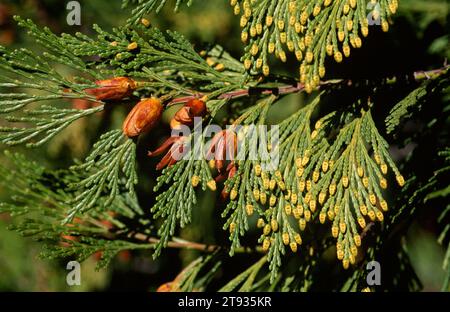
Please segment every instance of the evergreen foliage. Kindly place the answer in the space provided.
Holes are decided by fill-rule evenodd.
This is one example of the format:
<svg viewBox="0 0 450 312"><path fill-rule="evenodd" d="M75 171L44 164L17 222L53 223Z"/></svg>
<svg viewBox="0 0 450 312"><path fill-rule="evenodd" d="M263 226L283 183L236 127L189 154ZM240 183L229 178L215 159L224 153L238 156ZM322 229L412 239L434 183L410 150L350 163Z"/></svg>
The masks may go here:
<svg viewBox="0 0 450 312"><path fill-rule="evenodd" d="M90 118L146 98L159 97L167 108L197 98L206 102L208 113L202 120L207 123L217 122L225 111L226 121L234 126L267 125L273 107L290 93L303 93L307 99L306 104L285 119L274 123L279 128L279 167L268 170L264 159L252 159L246 154L231 162L234 172L227 168L224 184L214 179L224 173L206 159L183 159L163 169L153 190L156 203L140 207L135 189L138 184L137 148L140 140L126 136L121 129L106 129L85 159L64 170L50 170L19 154L6 152L10 163L0 165L0 179L10 193L10 201L1 203L0 212L7 212L16 219L12 229L46 244L41 255L46 258L75 257L81 261L101 251L98 268L104 267L122 250L152 249L155 259L167 248L184 248L202 251L202 255L191 263L171 282L162 286L161 290L180 291L206 290L225 261L243 253L252 256L240 274L219 287L218 291L306 291L320 288L319 272L331 265L324 260L331 252L348 271L332 282L332 290L353 291L365 290L365 265L382 254L392 252L391 266L396 268L392 282L384 288L418 290L421 286L413 271L400 235L391 230L403 221L416 216L415 208L437 200L443 206L439 219L443 228L439 242L448 247L443 266L447 274L442 290L448 290L450 278L450 232L448 120L444 120L440 166L432 177L420 177L407 170L409 159L398 165L389 148L393 138L401 140L403 122L415 118L437 93L443 96L442 118L448 117L449 66L412 74L406 84L401 75L373 81L338 79L325 81L328 55L339 63L351 54L350 49L361 48L372 24L378 22L384 32L388 31L399 4L396 0L369 1L363 0L274 1L231 0L232 11L240 16L241 38L246 47L239 62L218 45L200 51L178 32L158 30L144 17L151 12L159 13L167 1L143 0L125 0L122 5L133 8L127 25L108 32L94 25L95 37L79 33L58 35L18 16L16 22L26 29L39 47L34 50L0 48L0 112L9 125L0 128L0 141L7 145L42 146L79 119ZM201 195L220 189L227 204L217 206L223 219L217 221L228 234L229 242L218 245L186 241L176 237L182 228L189 227ZM119 100L100 99L88 91L99 87L98 82L113 77L128 77L137 82L133 92ZM270 71L274 58L286 63L290 53L297 59L300 67L285 78ZM389 88L398 86L408 91L399 99L387 104L380 95ZM70 108L71 101L79 99L91 104L88 109ZM352 98L335 97L343 88L355 92ZM191 5L192 1L176 0L175 11ZM373 115L382 113L381 106L387 111L383 123L377 123ZM256 145L271 145L267 137L266 142L250 141ZM185 140L194 143L195 136L187 136ZM432 119L426 126L432 131L434 126Z"/></svg>

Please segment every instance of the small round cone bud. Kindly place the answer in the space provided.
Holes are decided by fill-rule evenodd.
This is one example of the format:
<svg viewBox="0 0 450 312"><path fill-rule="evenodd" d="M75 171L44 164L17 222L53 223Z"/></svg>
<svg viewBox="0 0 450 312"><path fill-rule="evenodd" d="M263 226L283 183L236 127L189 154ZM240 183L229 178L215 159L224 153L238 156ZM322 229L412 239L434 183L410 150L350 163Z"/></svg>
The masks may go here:
<svg viewBox="0 0 450 312"><path fill-rule="evenodd" d="M207 182L207 185L210 190L215 191L217 190L216 182L214 180L209 180L211 181Z"/></svg>
<svg viewBox="0 0 450 312"><path fill-rule="evenodd" d="M196 175L192 176L191 182L193 187L197 187L200 181L200 177Z"/></svg>

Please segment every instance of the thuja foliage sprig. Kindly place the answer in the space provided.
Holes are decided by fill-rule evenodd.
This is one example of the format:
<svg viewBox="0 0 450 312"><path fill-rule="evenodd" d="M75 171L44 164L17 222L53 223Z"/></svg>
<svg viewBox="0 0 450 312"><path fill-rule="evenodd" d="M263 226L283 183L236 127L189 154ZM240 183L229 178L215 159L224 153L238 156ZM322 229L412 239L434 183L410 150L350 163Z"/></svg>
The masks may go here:
<svg viewBox="0 0 450 312"><path fill-rule="evenodd" d="M107 193L108 200L104 203L107 207L124 188L131 196L135 197L134 187L137 182L136 163L135 159L136 153L136 144L130 139L124 137L122 131L118 130L114 130L102 135L99 140L94 146L90 154L82 164L76 165L71 168L80 179L68 186L76 191L77 195L72 202L73 206L70 210L68 215L65 221L70 221L76 214L85 212L94 206L98 204L99 198Z"/></svg>
<svg viewBox="0 0 450 312"><path fill-rule="evenodd" d="M79 214L69 223L62 223L72 209L71 204L74 196L73 192L67 190L67 185L76 180L71 172L66 170L58 171L50 171L18 154L6 153L8 165L4 163L0 168L0 175L6 189L12 194L10 202L3 202L0 206L0 212L6 212L16 217L15 222L10 228L25 236L29 236L46 244L41 256L45 258L58 258L70 256L75 256L81 261L99 251L103 252L101 260L98 264L98 268L106 266L116 253L122 250L142 248L152 249L154 245L149 243L139 243L119 239L110 240L112 233L126 230L126 226L119 217L134 218L142 213L135 200L125 194L121 194L105 208L104 203L109 199L105 197L98 198L96 202L101 208L83 214Z"/></svg>
<svg viewBox="0 0 450 312"><path fill-rule="evenodd" d="M242 85L242 65L219 47L200 53L196 52L188 41L174 31L164 34L156 28L147 28L141 25L135 29L117 29L110 33L105 32L97 26L94 27L98 34L96 40L82 34L57 36L46 28L41 29L29 20L17 19L20 25L28 29L37 42L48 51L40 54L26 50L8 52L2 48L0 66L8 73L0 78L6 82L0 85L20 92L3 94L0 99L0 109L5 113L18 112L23 111L24 115L7 115L6 120L20 125L21 127L1 127L0 141L9 145L26 143L30 146L39 146L48 141L76 120L103 110L105 101L125 98L141 92L169 93L174 97L180 94L193 96L197 91L190 90L191 86L202 91L208 91L211 99ZM75 214L91 209L105 192L109 194L109 204L122 187L134 195L134 186L137 182L135 170L135 144L130 140L125 140L120 131L113 131L102 136L85 163L74 167L80 180L72 185L78 192L73 208L65 221L70 220ZM93 108L81 110L45 105L34 107L24 111L26 105L33 103L52 100L76 99L81 98L99 105ZM108 75L127 74L146 79L142 81L134 81L124 77L99 80L95 83L85 77L99 78ZM67 77L55 71L55 64L65 65L80 76ZM128 86L126 90L121 90L124 83Z"/></svg>
<svg viewBox="0 0 450 312"><path fill-rule="evenodd" d="M173 236L177 225L176 221L180 219L180 226L183 227L191 221L191 215L193 206L196 202L196 198L194 189L190 182L192 178L191 173L193 161L182 161L169 168L165 169L162 176L158 178L158 183L153 191L158 191L163 184L170 184L169 189L156 197L156 204L151 208L155 218L163 218L163 222L158 231L160 237L160 241L155 256L159 254L162 247L166 246L171 236Z"/></svg>
<svg viewBox="0 0 450 312"><path fill-rule="evenodd" d="M395 14L398 8L398 0L386 0L377 2L364 0L359 1L355 0L345 1L338 0L300 1L285 0L279 1L230 0L235 15L241 15L240 24L243 29L241 35L242 41L247 44L245 53L242 59L246 69L253 73L260 72L267 76L270 72L270 56L272 55L284 62L288 61L286 52L292 53L301 64L299 77L301 82L305 84L305 89L310 92L319 85L320 80L326 75L325 60L327 55L333 57L336 62L342 62L343 58L350 56L351 48L360 48L362 44L361 36L367 37L369 32L369 26L380 25L383 31L388 31L391 15ZM129 21L136 24L141 20L142 16L152 11L158 11L165 5L166 1L159 1L147 0L139 2L138 7L133 10L133 18ZM184 1L180 0L176 4L176 9ZM187 1L189 6L192 1Z"/></svg>
<svg viewBox="0 0 450 312"><path fill-rule="evenodd" d="M254 264L246 270L237 276L221 288L218 292L228 292L232 291L247 292L252 291L254 286L255 280L257 280L257 276L263 266L267 262L267 258L268 257L264 256Z"/></svg>
<svg viewBox="0 0 450 312"><path fill-rule="evenodd" d="M158 234L161 240L157 243L154 256L159 255L163 247L166 247L171 236L173 236L177 227L177 221L180 226L183 227L191 222L192 214L192 209L197 202L195 189L200 183L204 191L208 188L214 191L216 190L216 184L211 175L210 169L205 160L198 160L192 159L178 161L175 165L164 169L161 176L157 180L157 184L153 190L157 192L166 185L169 187L156 197L156 202L151 210L154 214L155 219L161 218L164 220L158 230Z"/></svg>
<svg viewBox="0 0 450 312"><path fill-rule="evenodd" d="M144 249L152 249L152 244L141 244L120 240L109 240L97 238L93 238L89 236L83 236L75 240L71 239L62 241L62 245L58 246L48 246L42 251L41 256L42 258L53 259L57 259L75 257L77 261L84 261L91 256L99 252L99 260L96 265L97 270L107 267L111 261L120 251Z"/></svg>
<svg viewBox="0 0 450 312"><path fill-rule="evenodd" d="M243 127L254 124L259 125L263 124L272 103L277 99L274 95L261 100L258 104L248 109L234 122L233 126L228 129L228 136L236 138L239 142L239 136L245 134L247 136L244 143L248 146L243 147L243 153L238 151L237 160L231 162L231 166L237 169L231 169L236 172L229 174L225 184L224 192L229 195L230 201L221 216L227 219L224 225L224 229L228 229L230 233L231 246L230 253L233 256L235 248L240 248L240 242L239 237L244 235L249 228L248 218L252 217L255 210L259 215L260 208L254 200L253 190L257 188L259 184L252 168L254 166L252 161L246 161L246 159L251 159L250 153L258 147L267 146L265 138L257 138L258 134L254 128L252 132L246 132L238 131L235 127L239 126ZM233 154L236 147L231 141L227 146L228 152Z"/></svg>
<svg viewBox="0 0 450 312"><path fill-rule="evenodd" d="M48 27L40 28L29 19L23 19L19 16L15 16L18 25L24 28L28 31L28 35L34 39L36 43L43 47L46 50L39 55L38 52L21 49L10 55L8 63L15 68L22 68L29 71L39 78L44 77L56 83L62 81L69 83L77 79L68 79L56 71L54 64L64 65L79 73L87 74L96 78L101 78L101 74L90 66L69 46L68 35L59 36L53 33ZM18 56L14 53L21 53Z"/></svg>
<svg viewBox="0 0 450 312"><path fill-rule="evenodd" d="M0 102L0 113L9 113L18 111L33 103L38 103L65 99L68 100L82 98L101 104L93 97L83 91L94 84L86 78L91 77L95 79L101 78L101 74L91 68L79 57L74 54L60 37L55 35L47 28L39 29L29 20L25 21L17 17L18 24L28 29L30 34L45 51L41 53L22 48L17 50L10 51L5 48L0 47L0 67L2 71L0 78L0 88L5 88L6 92L1 95ZM71 69L72 77L63 74L57 68ZM59 67L54 65L59 63Z"/></svg>
<svg viewBox="0 0 450 312"><path fill-rule="evenodd" d="M221 265L221 261L217 259L218 252L214 252L208 255L200 257L193 261L182 270L173 280L162 285L156 290L159 292L178 292L183 291L187 292L198 291L204 291L206 287L214 277Z"/></svg>
<svg viewBox="0 0 450 312"><path fill-rule="evenodd" d="M95 38L79 33L74 35L64 34L57 36L46 28L41 29L31 21L17 17L18 24L27 29L36 42L47 50L42 55L26 50L10 52L3 48L0 57L0 65L15 76L8 78L4 87L27 88L49 91L51 99L84 97L95 101L94 97L89 97L84 90L93 87L93 81L86 78L105 79L110 77L125 76L139 77L145 81L137 83L136 89L156 93L167 93L172 90L190 94L200 90L217 91L217 95L242 85L244 67L218 46L209 51L195 51L191 43L178 33L170 31L164 33L155 27L146 27L140 24L131 28L120 28L108 33L95 24L94 29L97 34ZM73 71L73 77L67 77L54 70L56 63L66 66ZM18 101L28 99L23 94L18 94L15 100L6 104L20 107ZM35 82L36 76L43 82L26 84L25 77ZM29 95L36 101L48 99L43 96ZM147 73L143 71L147 67ZM11 101L11 96L7 99Z"/></svg>
<svg viewBox="0 0 450 312"><path fill-rule="evenodd" d="M297 246L303 243L300 232L305 229L306 219L302 218L304 214L308 216L307 221L311 218L309 210L304 212L297 194L297 185L291 185L292 178L297 174L293 165L296 153L302 153L306 150L311 150L312 142L310 138L310 131L309 122L311 114L321 98L317 97L313 102L284 121L279 125L280 137L278 144L279 163L276 171L269 164L275 159L260 159L249 161L237 161L236 164L238 168L234 176L228 179L225 184L227 193L229 193L230 202L222 215L228 217L224 227L229 229L232 242L231 254L233 249L240 246L239 239L249 228L248 218L257 217L257 226L261 228L263 232L259 240L264 251L268 251L268 258L272 274L271 280L273 281L278 268L281 264L281 255L285 254L285 245L288 245L293 252L297 252ZM247 154L256 147L251 144L259 146L259 151L263 152L260 147L266 147L272 153L272 142L269 137L256 138L249 135ZM269 96L267 100L260 102L267 105L261 106L258 117L253 119L259 124L264 124L268 108L275 98Z"/></svg>
<svg viewBox="0 0 450 312"><path fill-rule="evenodd" d="M246 68L252 72L261 72L265 75L269 75L270 69L270 58L272 54L283 62L287 61L286 51L292 53L301 62L299 80L305 84L306 91L310 92L319 85L320 79L324 77L326 72L325 65L326 56L333 56L336 62L342 62L344 56L349 58L351 48L360 48L362 44L361 35L367 37L369 30L369 25L375 21L380 23L383 31L389 31L389 17L395 13L398 7L398 0L371 1L361 0L340 1L342 0L294 1L289 0L273 1L231 0L230 2L236 15L241 14L240 24L243 29L241 35L242 41L247 44L243 61ZM372 12L366 10L369 6Z"/></svg>
<svg viewBox="0 0 450 312"><path fill-rule="evenodd" d="M393 169L398 185L403 186L405 182L403 177L390 157L387 143L380 135L374 123L370 111L362 111L362 116L353 120L341 129L335 141L317 162L313 175L313 183L310 194L313 201L310 205L317 200L322 207L319 214L319 222L324 223L328 218L332 223L332 234L337 240L337 258L343 262L344 269L348 267L350 263L354 263L361 242L360 229L366 228L366 217L372 222L377 221L383 221L384 217L383 212L388 211L388 206L383 197L383 190L387 188L387 181L385 177L389 168ZM370 155L369 151L373 151L373 159Z"/></svg>
<svg viewBox="0 0 450 312"><path fill-rule="evenodd" d="M26 144L29 147L37 147L47 142L76 120L93 114L103 110L103 106L100 106L84 110L72 109L59 109L52 106L44 105L34 110L24 110L24 116L18 116L10 115L5 118L7 121L19 124L27 125L32 124L32 127L25 126L23 127L0 127L0 141L5 144L10 145Z"/></svg>
<svg viewBox="0 0 450 312"><path fill-rule="evenodd" d="M128 75L151 79L139 86L143 88L148 87L163 93L162 87L166 87L170 91L170 85L166 83L161 84L161 80L172 82L179 87L212 90L242 83L242 75L236 75L243 72L243 67L236 66L236 61L230 63L231 57L225 54L227 63L221 63L222 57L215 59L211 57L206 58L193 48L192 44L179 33L172 31L163 32L155 27L147 27L140 25L129 28L114 29L111 33L106 32L94 24L94 29L97 33L97 38L93 39L85 35L78 33L74 36L64 34L61 38L74 54L80 57L93 56L98 56L99 60L93 63L97 69L101 69L107 66L114 66L117 75ZM150 77L143 72L144 67L153 74ZM229 72L235 72L234 77L230 77ZM206 50L203 55L207 56Z"/></svg>
<svg viewBox="0 0 450 312"><path fill-rule="evenodd" d="M181 126L188 126L194 123L194 132L188 135L170 137L157 150L148 153L151 156L157 155L168 150L164 157L157 166L157 170L166 167L157 179L157 184L154 188L155 193L164 188L164 191L156 197L156 202L150 211L154 213L154 219L162 218L162 224L158 230L158 235L161 237L157 244L154 256L159 255L161 248L166 247L170 237L174 235L178 223L182 227L191 222L192 210L197 201L194 188L201 184L204 191L207 187L212 190L216 190L216 184L212 176L209 168L206 162L202 157L203 137L198 135L201 124L196 124L193 119L203 115L206 111L206 104L201 100L196 99L188 101L175 115L170 124L174 130Z"/></svg>
<svg viewBox="0 0 450 312"><path fill-rule="evenodd" d="M98 259L97 268L104 268L118 252L126 250L147 249L152 250L156 248L157 239L148 239L145 234L151 231L148 220L144 217L136 200L132 197L125 193L118 194L113 201L106 206L105 204L109 199L107 195L98 198L96 207L83 213L79 214L68 223L61 222L71 212L73 199L76 194L66 186L78 179L70 170L52 171L47 169L19 154L7 154L8 165L5 161L0 167L0 176L5 188L11 193L11 201L0 203L0 213L8 213L14 217L14 222L9 228L24 236L32 238L45 244L40 256L44 258L63 258L68 257L82 261L94 254L101 255ZM199 278L199 285L203 285L205 277L207 282L215 272L219 264L215 263L212 271ZM192 243L175 241L170 245L179 248L191 248ZM134 227L130 229L126 220L133 220ZM144 231L136 235L136 225ZM207 246L195 246L200 250L207 250ZM147 238L141 240L142 235Z"/></svg>
<svg viewBox="0 0 450 312"><path fill-rule="evenodd" d="M343 261L344 269L355 262L358 249L361 244L361 232L366 226L367 217L371 222L384 220L383 212L387 211L388 206L383 197L383 190L387 188L387 180L384 176L392 169L399 185L403 186L405 182L387 151L388 145L379 133L372 118L370 110L362 110L360 116L352 114L350 120L346 121L336 137L331 136L329 125L334 121L335 111L318 119L311 128L311 116L320 102L320 94L309 104L278 125L280 135L278 151L280 162L276 170L264 169L264 163L259 161L239 160L232 162L237 168L225 183L225 192L231 200L222 214L227 220L224 227L230 231L231 251L240 246L239 239L249 228L248 219L256 215L258 219L257 226L263 231L259 241L262 245L262 249L268 252L268 260L271 271L271 281L274 281L287 245L295 254L303 242L302 233L309 222L315 219L323 224L328 218L332 223L331 235L337 239L337 258ZM260 110L251 121L265 120L264 110ZM256 111L257 105L248 110Z"/></svg>
<svg viewBox="0 0 450 312"><path fill-rule="evenodd" d="M316 206L310 206L308 197L303 198L302 194L305 188L309 188L311 183L306 183L303 177L309 174L301 167L308 165L311 156L315 159L316 155L320 155L320 151L316 152L318 145L315 144L320 135L312 136L310 126L311 115L322 97L317 96L312 102L287 119L280 123L279 164L277 170L267 171L261 169L261 165L257 164L254 169L260 183L259 192L255 190L254 195L259 195L259 202L267 208L257 224L262 230L262 234L259 240L264 250L268 250L268 260L270 261L271 281L275 279L278 268L281 264L281 255L284 255L286 246L295 254L303 242L301 232L305 230L306 223L311 221ZM302 154L305 158L299 158Z"/></svg>
<svg viewBox="0 0 450 312"><path fill-rule="evenodd" d="M401 123L401 121L411 117L415 112L419 112L422 106L427 99L427 95L439 93L449 84L450 76L449 65L445 65L442 75L435 76L437 72L433 71L427 72L426 75L428 80L409 93L409 94L394 106L390 111L385 121L387 129L387 133L393 132ZM413 75L416 77L420 74L419 72Z"/></svg>
<svg viewBox="0 0 450 312"><path fill-rule="evenodd" d="M232 68L226 67L224 63L216 62L211 58L205 59L193 48L192 44L181 35L175 32L167 31L167 38L161 31L156 28L150 28L144 34L144 38L133 38L140 49L141 54L137 56L135 61L130 64L137 68L140 64L145 65L152 69L153 72L159 72L172 69L175 73L179 72L184 74L186 79L190 85L198 87L204 86L206 81L214 86L228 84L235 84L237 79L242 82L242 77L237 78L237 74L232 80L227 74L228 71L242 72L242 67L233 66ZM144 40L148 37L148 41Z"/></svg>
<svg viewBox="0 0 450 312"><path fill-rule="evenodd" d="M2 135L3 142L9 144L25 143L30 139L42 134L44 142L66 127L72 122L78 119L95 113L102 109L102 103L84 92L84 89L91 87L93 83L84 77L99 77L97 73L87 68L83 61L64 48L62 43L54 38L59 38L46 29L45 30L30 32L36 35L36 40L49 51L40 54L24 49L9 51L2 48L0 55L0 67L2 71L0 78L0 88L6 91L0 95L0 113L8 114L7 119L13 122L31 122L36 124L34 129L6 127L2 130L7 133ZM84 111L66 110L62 106L60 110L47 104L63 100L69 101L75 99L85 99L97 104L97 109ZM70 78L63 75L55 69L55 62L70 68L75 72ZM17 113L28 108L24 117L11 115ZM40 107L44 102L46 106Z"/></svg>
<svg viewBox="0 0 450 312"><path fill-rule="evenodd" d="M89 69L83 61L68 50L58 37L46 29L41 30L31 29L35 25L30 22L18 19L20 25L30 28L30 33L34 35L37 42L47 50L41 54L25 49L10 51L2 48L0 55L0 67L2 71L0 78L0 88L8 90L0 96L0 113L8 114L6 120L20 125L22 127L2 127L0 138L2 142L10 145L27 143L31 146L42 145L77 119L91 115L104 109L102 103L83 91L88 88L94 84L85 77L99 78L99 74L95 71ZM96 104L96 108L85 110L66 109L64 106L59 108L48 105L62 101L70 101L77 99L84 99ZM72 77L67 77L57 70L56 63L70 69L73 73ZM27 123L32 123L33 127L26 127ZM22 110L24 114L20 114Z"/></svg>
<svg viewBox="0 0 450 312"><path fill-rule="evenodd" d="M129 24L136 24L142 21L143 16L153 11L157 13L165 6L167 0L122 0L122 7L127 7L131 4L136 6L132 11L132 15L128 21ZM175 7L175 12L179 10L180 5L186 3L188 7L192 4L193 0L176 0ZM145 20L145 24L150 22Z"/></svg>

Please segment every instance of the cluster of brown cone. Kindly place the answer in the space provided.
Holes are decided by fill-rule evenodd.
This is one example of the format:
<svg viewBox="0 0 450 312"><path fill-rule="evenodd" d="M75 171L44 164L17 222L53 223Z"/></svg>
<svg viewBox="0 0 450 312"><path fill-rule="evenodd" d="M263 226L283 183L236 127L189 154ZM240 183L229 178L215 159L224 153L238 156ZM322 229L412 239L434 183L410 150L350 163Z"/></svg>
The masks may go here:
<svg viewBox="0 0 450 312"><path fill-rule="evenodd" d="M128 137L133 138L154 128L161 118L164 108L161 100L157 98L150 98L148 99L143 99L133 107L123 123L122 129L124 134ZM136 89L138 84L133 79L125 77L117 77L109 79L95 81L97 87L86 89L85 92L94 97L99 101L110 101L121 100L132 95ZM202 117L206 114L207 110L205 102L199 99L193 98L177 111L170 123L171 129L177 129L183 125L192 126L195 117ZM182 154L184 137L175 137L171 136L158 148L154 152L149 152L149 156L157 156L170 149L158 164L157 169L159 170L167 166L173 165L178 160L172 156L177 148Z"/></svg>

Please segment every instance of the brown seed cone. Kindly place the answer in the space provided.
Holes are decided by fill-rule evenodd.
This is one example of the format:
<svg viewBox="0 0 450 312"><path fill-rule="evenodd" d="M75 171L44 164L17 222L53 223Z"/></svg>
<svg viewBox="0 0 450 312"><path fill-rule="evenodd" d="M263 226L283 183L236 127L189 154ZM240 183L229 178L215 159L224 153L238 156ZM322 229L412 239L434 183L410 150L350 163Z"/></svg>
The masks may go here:
<svg viewBox="0 0 450 312"><path fill-rule="evenodd" d="M179 127L181 124L189 126L194 122L194 117L201 117L205 115L206 111L206 105L204 101L196 99L190 99L184 106L178 110L171 121L171 128L173 129Z"/></svg>
<svg viewBox="0 0 450 312"><path fill-rule="evenodd" d="M97 100L120 100L127 97L131 95L136 88L136 82L130 78L124 77L116 77L111 79L101 80L96 81L95 83L98 87L85 90L87 94L95 96Z"/></svg>
<svg viewBox="0 0 450 312"><path fill-rule="evenodd" d="M135 106L131 111L125 120L123 124L123 131L126 136L130 137L134 137L140 135L140 134L153 128L160 119L163 111L163 107L160 100L155 98L143 100L137 104Z"/></svg>

